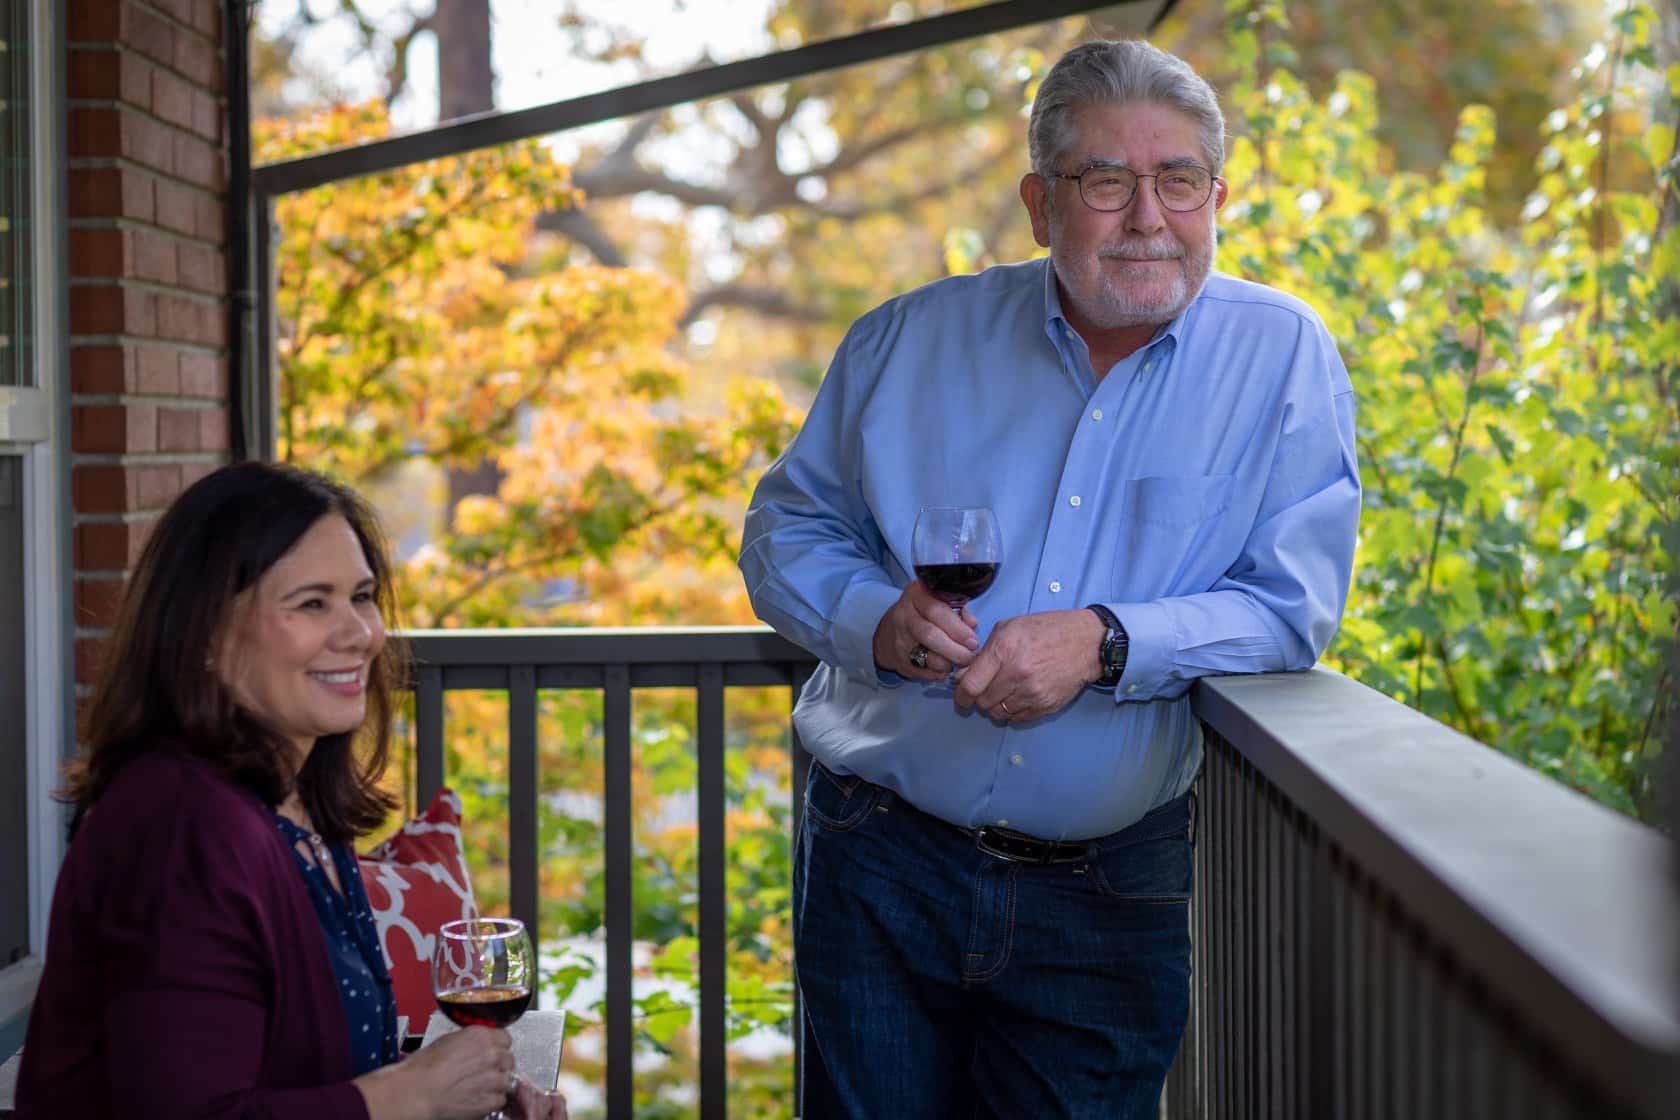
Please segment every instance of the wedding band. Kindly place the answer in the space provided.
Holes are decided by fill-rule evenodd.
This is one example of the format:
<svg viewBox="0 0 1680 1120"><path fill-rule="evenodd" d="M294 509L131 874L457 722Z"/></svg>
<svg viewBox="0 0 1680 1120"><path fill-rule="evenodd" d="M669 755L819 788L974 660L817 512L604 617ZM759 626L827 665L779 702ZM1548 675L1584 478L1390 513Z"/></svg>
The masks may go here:
<svg viewBox="0 0 1680 1120"><path fill-rule="evenodd" d="M1000 701L1000 706L1005 714L1011 715L1013 714L1006 701Z"/></svg>
<svg viewBox="0 0 1680 1120"><path fill-rule="evenodd" d="M510 1077L507 1094L510 1098L516 1096L520 1079L517 1072L512 1072Z"/></svg>
<svg viewBox="0 0 1680 1120"><path fill-rule="evenodd" d="M918 644L912 650L909 655L909 662L918 669L926 669L928 665L928 659L929 651L925 646Z"/></svg>

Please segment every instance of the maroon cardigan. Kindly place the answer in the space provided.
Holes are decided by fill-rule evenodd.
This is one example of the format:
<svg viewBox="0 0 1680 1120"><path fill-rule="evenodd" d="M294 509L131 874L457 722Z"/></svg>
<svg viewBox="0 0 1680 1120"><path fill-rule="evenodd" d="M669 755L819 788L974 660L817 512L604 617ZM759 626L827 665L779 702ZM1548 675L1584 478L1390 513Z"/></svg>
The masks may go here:
<svg viewBox="0 0 1680 1120"><path fill-rule="evenodd" d="M308 1120L367 1120L364 1099L352 1084L346 1022L317 914L271 811L260 799L185 755L158 749L127 764L80 825L58 878L51 913L44 973L31 1011L17 1088L19 1120L67 1117L304 1118Z"/></svg>

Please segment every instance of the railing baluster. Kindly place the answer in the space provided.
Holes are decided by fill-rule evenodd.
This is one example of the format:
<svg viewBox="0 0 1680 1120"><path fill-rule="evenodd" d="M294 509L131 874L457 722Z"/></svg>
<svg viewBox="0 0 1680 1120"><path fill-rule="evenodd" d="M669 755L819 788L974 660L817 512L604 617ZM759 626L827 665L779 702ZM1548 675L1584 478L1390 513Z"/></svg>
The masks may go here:
<svg viewBox="0 0 1680 1120"><path fill-rule="evenodd" d="M1267 1045L1270 1088L1270 1115L1286 1116L1286 1087L1293 1042L1286 1030L1288 997L1291 981L1285 963L1292 935L1289 920L1283 832L1284 824L1280 795L1268 785L1267 810L1267 841L1268 927L1265 939L1270 983Z"/></svg>
<svg viewBox="0 0 1680 1120"><path fill-rule="evenodd" d="M722 666L712 663L699 666L697 730L700 986L700 1114L703 1120L723 1120L727 1110L727 1056L726 1043L727 909L725 803L725 698Z"/></svg>
<svg viewBox="0 0 1680 1120"><path fill-rule="evenodd" d="M417 804L422 810L444 784L443 705L442 667L427 664L418 667L416 685L416 780Z"/></svg>
<svg viewBox="0 0 1680 1120"><path fill-rule="evenodd" d="M633 906L632 887L632 782L631 699L628 666L614 663L604 668L603 722L604 726L605 916L607 944L606 982L607 1056L607 1114L610 1120L629 1120L634 1110L632 964Z"/></svg>
<svg viewBox="0 0 1680 1120"><path fill-rule="evenodd" d="M1392 1114L1405 1120L1418 1115L1413 1094L1417 1069L1414 993L1418 966L1414 937L1409 926L1401 925L1393 938L1387 973L1387 1005L1392 1009L1390 1039L1395 1062L1392 1083Z"/></svg>
<svg viewBox="0 0 1680 1120"><path fill-rule="evenodd" d="M537 817L537 707L536 668L529 665L516 665L510 670L508 712L509 844L510 904L513 916L524 922L534 944L540 944L540 911L538 881L540 860Z"/></svg>
<svg viewBox="0 0 1680 1120"><path fill-rule="evenodd" d="M1220 944L1220 1032L1215 1069L1220 1077L1220 1117L1236 1117L1236 1043L1241 1040L1236 1035L1236 913L1236 879L1233 855L1236 850L1236 758L1221 740L1217 745L1220 780L1220 849L1217 862L1220 881L1217 940Z"/></svg>
<svg viewBox="0 0 1680 1120"><path fill-rule="evenodd" d="M1333 978L1334 1010L1331 1033L1332 1055L1326 1075L1332 1086L1333 1107L1330 1116L1351 1117L1349 1094L1349 1066L1357 1057L1352 1044L1351 1025L1354 1013L1349 994L1352 986L1349 975L1349 911L1352 888L1349 868L1338 852L1332 876L1332 934L1330 959Z"/></svg>
<svg viewBox="0 0 1680 1120"><path fill-rule="evenodd" d="M812 666L796 664L791 671L790 719L789 723L791 822L790 846L792 859L799 859L798 839L801 833L806 786L812 758L802 745L797 729L792 723L791 714L813 672ZM793 1047L793 1096L795 1113L799 1110L802 1090L803 1048L802 1003L795 974L794 981L790 1035ZM796 908L790 916L790 933L797 944L798 920Z"/></svg>
<svg viewBox="0 0 1680 1120"><path fill-rule="evenodd" d="M1237 799L1240 805L1240 847L1238 851L1240 894L1238 902L1239 956L1238 984L1243 993L1253 993L1257 975L1256 960L1255 868L1257 831L1254 808L1254 774L1251 764L1245 759L1238 759L1234 773L1240 778ZM1253 1115L1260 1109L1257 1062L1258 1028L1254 999L1244 999L1239 1006L1241 1072L1237 1083L1239 1091L1238 1110L1241 1115Z"/></svg>
<svg viewBox="0 0 1680 1120"><path fill-rule="evenodd" d="M1334 1081L1336 1034L1338 1027L1334 964L1336 929L1335 901L1337 870L1332 843L1322 832L1312 829L1313 842L1307 867L1307 934L1302 943L1302 968L1309 985L1307 998L1303 1003L1303 1037L1307 1040L1306 1101L1309 1107L1305 1115L1332 1116L1335 1105Z"/></svg>

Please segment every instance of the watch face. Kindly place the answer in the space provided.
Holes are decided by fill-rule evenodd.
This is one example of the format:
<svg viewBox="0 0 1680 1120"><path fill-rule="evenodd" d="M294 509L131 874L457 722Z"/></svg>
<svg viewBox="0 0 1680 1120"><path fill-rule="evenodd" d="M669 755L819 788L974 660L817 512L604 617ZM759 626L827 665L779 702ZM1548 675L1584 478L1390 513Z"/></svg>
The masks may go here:
<svg viewBox="0 0 1680 1120"><path fill-rule="evenodd" d="M1103 663L1111 668L1122 664L1122 652L1123 648L1118 631L1111 629L1106 635L1101 647L1100 656Z"/></svg>

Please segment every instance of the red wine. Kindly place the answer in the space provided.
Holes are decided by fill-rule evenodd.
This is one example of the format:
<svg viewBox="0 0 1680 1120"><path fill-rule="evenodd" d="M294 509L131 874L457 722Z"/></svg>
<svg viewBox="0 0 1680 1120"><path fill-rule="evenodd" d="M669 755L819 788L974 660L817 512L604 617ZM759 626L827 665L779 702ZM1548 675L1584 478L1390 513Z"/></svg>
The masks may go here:
<svg viewBox="0 0 1680 1120"><path fill-rule="evenodd" d="M473 1025L503 1027L515 1021L528 1009L532 996L532 990L526 987L504 986L486 986L459 990L437 995L439 1008L453 1022L462 1027Z"/></svg>
<svg viewBox="0 0 1680 1120"><path fill-rule="evenodd" d="M917 577L937 597L953 605L959 605L982 594L991 586L998 568L998 563L955 563L951 564L920 564L915 567Z"/></svg>

